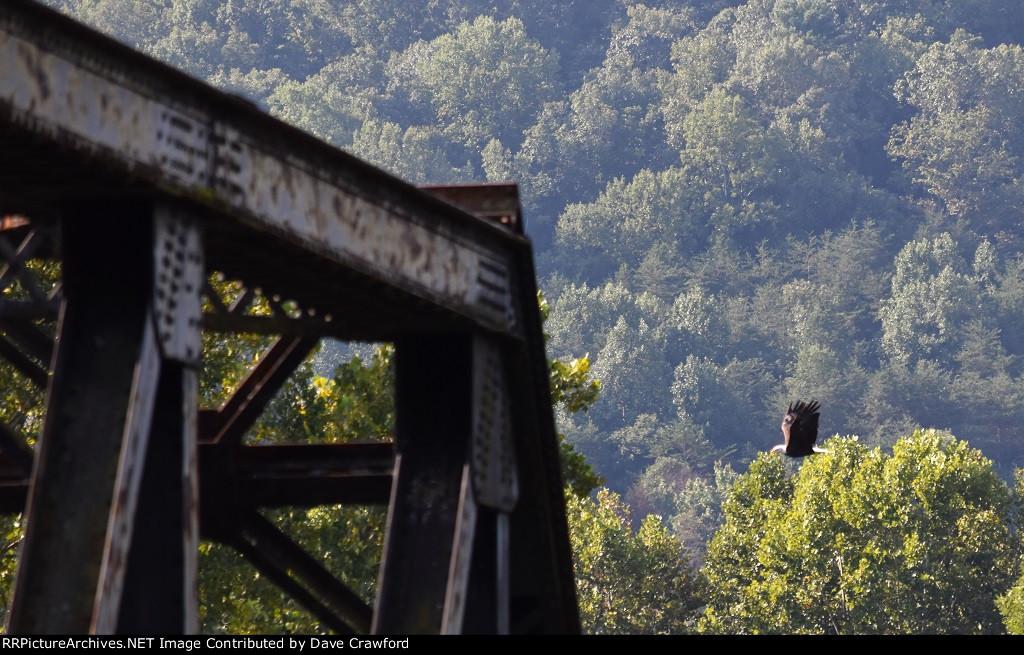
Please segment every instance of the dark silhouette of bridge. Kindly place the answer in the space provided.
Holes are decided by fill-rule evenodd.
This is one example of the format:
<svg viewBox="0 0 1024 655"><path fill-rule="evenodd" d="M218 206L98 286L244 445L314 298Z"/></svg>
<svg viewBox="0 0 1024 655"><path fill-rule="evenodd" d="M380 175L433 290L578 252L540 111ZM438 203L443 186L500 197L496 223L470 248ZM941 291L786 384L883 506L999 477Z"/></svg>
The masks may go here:
<svg viewBox="0 0 1024 655"><path fill-rule="evenodd" d="M9 633L196 633L199 538L230 544L332 630L342 633L571 633L580 631L531 247L523 232L515 185L416 188L257 110L29 0L0 2L0 331L0 353L26 380L45 389L44 424L37 441L0 422L0 511L26 514L8 626ZM242 438L284 382L322 338L395 343L395 435L393 443L250 446ZM388 517L377 597L369 606L259 512L262 507L343 504L386 504ZM222 408L199 410L203 331L272 334L277 339ZM35 260L60 262L60 283L47 289L28 270ZM231 304L209 282L213 273L238 282L245 291Z"/></svg>

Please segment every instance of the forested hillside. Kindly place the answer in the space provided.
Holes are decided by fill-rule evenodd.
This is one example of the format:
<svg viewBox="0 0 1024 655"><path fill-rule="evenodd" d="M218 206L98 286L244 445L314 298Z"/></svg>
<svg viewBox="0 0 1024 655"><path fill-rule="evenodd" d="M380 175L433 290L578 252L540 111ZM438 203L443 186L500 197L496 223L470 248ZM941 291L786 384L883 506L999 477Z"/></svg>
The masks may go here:
<svg viewBox="0 0 1024 655"><path fill-rule="evenodd" d="M602 393L589 411L560 416L562 431L639 518L657 513L697 559L715 530L742 515L735 500L721 513L728 489L756 456L781 440L779 422L790 399L820 400L822 434L858 435L860 446L887 450L919 428L945 429L985 455L1005 481L1024 464L1024 7L1019 0L646 0L523 0L395 2L391 0L47 0L49 4L220 87L245 96L275 115L416 183L518 180L549 312L550 356L570 360L587 354ZM731 629L711 605L708 629ZM623 501L605 494L605 509Z"/></svg>

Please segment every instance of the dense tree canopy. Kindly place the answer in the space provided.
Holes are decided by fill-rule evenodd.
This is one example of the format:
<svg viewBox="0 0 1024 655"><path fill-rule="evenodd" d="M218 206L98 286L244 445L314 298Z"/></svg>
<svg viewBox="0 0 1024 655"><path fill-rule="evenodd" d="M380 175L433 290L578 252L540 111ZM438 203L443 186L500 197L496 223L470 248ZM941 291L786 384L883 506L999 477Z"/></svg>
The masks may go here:
<svg viewBox="0 0 1024 655"><path fill-rule="evenodd" d="M797 397L822 401L822 433L860 434L861 447L890 449L917 428L944 428L983 452L1006 481L1024 464L1024 213L1024 6L1017 0L609 0L552 3L530 0L400 3L378 0L44 0L56 7L223 88L245 95L279 117L417 183L514 179L520 183L527 231L535 244L541 284L551 308L549 356L564 363L566 377L592 374L601 380L601 394L586 412L559 412L564 450L587 458L597 472L578 478L586 490L600 478L634 509L634 529L653 511L698 558L723 517L719 506L734 474L777 441L781 408ZM1010 627L1020 605L1019 585L999 602ZM328 414L327 386L298 394ZM896 608L893 629L926 629ZM941 611L928 624L960 630L957 619ZM7 408L33 404L6 388ZM251 360L257 344L241 344L232 356ZM327 422L289 428L331 432ZM963 534L993 527L983 516ZM863 617L850 619L853 631L870 631ZM857 462L886 457L866 449Z"/></svg>
<svg viewBox="0 0 1024 655"><path fill-rule="evenodd" d="M703 629L715 632L769 633L986 633L1002 631L1002 622L995 599L1009 584L1018 548L1012 535L1011 491L992 469L991 462L965 444L939 432L925 431L897 443L891 456L844 438L829 440L830 455L813 457L791 478L780 457L763 454L739 480L724 506L725 523L711 543L704 572L715 591L701 620Z"/></svg>
<svg viewBox="0 0 1024 655"><path fill-rule="evenodd" d="M569 496L567 509L573 543L581 621L586 632L592 634L683 634L693 630L703 597L700 577L690 569L689 563L682 555L678 543L654 515L648 515L634 535L628 508L618 497L605 489L594 499Z"/></svg>

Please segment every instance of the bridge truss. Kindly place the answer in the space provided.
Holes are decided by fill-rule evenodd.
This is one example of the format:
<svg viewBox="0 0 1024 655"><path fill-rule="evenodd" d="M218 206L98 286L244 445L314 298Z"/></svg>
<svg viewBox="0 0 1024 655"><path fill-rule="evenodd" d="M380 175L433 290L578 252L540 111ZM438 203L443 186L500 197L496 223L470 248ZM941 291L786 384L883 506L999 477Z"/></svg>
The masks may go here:
<svg viewBox="0 0 1024 655"><path fill-rule="evenodd" d="M24 514L24 530L7 627L10 633L196 633L198 545L201 538L229 544L334 632L345 633L573 633L579 625L531 248L523 233L515 185L416 188L263 114L246 101L217 91L29 0L0 2L0 284L0 355L27 382L46 390L39 438L0 421L0 511ZM395 343L395 433L393 443L250 445L243 437L284 382L323 338ZM367 604L261 513L264 508L329 504L386 505L388 517L376 599ZM203 333L274 335L273 343L222 407L200 409L198 387L203 364ZM41 265L59 268L58 282L44 285L32 270ZM229 300L210 282L215 273L242 291Z"/></svg>

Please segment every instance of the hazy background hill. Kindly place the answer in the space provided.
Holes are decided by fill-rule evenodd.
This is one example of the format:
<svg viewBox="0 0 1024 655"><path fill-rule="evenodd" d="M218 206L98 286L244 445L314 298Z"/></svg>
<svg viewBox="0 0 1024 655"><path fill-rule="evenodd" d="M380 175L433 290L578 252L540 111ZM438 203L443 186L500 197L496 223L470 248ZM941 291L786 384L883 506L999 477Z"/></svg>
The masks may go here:
<svg viewBox="0 0 1024 655"><path fill-rule="evenodd" d="M1018 0L871 1L779 0L680 2L495 0L490 2L359 0L48 0L49 4L221 87L245 95L272 113L414 182L517 180L551 315L550 355L569 359L588 354L603 395L587 414L561 417L565 433L640 516L656 511L698 555L719 521L718 502L735 469L779 441L781 412L790 399L820 400L823 434L858 434L864 443L887 446L917 427L945 428L985 452L1005 478L1024 463L1024 79L1024 9Z"/></svg>

